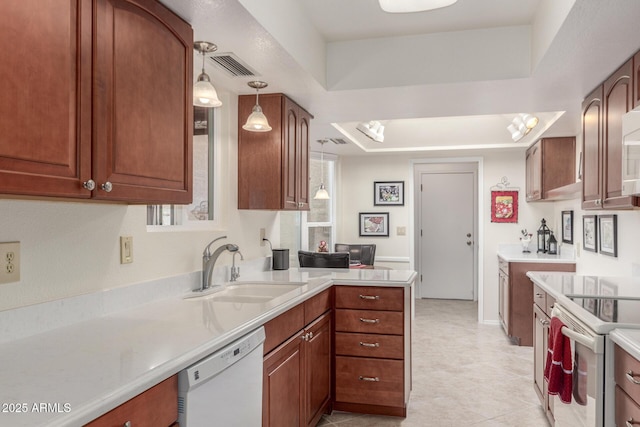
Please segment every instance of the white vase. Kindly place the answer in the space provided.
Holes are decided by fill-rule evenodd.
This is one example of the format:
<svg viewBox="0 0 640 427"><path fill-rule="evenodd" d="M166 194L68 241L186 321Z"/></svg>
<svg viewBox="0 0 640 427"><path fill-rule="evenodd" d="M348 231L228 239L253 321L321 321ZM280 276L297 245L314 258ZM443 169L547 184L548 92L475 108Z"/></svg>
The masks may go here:
<svg viewBox="0 0 640 427"><path fill-rule="evenodd" d="M531 241L531 237L529 236L525 237L520 238L522 247L522 252L525 253L530 253L529 246L529 245Z"/></svg>

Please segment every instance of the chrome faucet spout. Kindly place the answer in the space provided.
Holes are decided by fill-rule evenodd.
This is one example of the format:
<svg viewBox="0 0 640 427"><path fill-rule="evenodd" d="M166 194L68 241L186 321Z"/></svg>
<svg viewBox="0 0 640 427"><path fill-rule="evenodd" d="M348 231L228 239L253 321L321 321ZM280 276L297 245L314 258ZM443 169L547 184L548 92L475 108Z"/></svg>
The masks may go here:
<svg viewBox="0 0 640 427"><path fill-rule="evenodd" d="M225 251L228 251L233 253L238 252L239 248L236 244L223 244L212 252L210 250L211 245L216 241L227 237L228 236L223 236L215 239L206 246L203 252L203 262L202 279L200 291L203 291L210 288L212 279L213 271L216 262L221 253Z"/></svg>

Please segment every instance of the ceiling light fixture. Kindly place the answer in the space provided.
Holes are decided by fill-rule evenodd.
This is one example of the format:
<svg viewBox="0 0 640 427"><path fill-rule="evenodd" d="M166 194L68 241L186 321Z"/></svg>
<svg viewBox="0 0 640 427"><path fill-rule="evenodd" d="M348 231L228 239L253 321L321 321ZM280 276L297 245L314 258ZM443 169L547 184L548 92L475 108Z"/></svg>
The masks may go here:
<svg viewBox="0 0 640 427"><path fill-rule="evenodd" d="M538 124L539 120L537 117L529 114L520 114L516 116L508 126L507 129L510 133L513 141L516 142L523 138L525 136Z"/></svg>
<svg viewBox="0 0 640 427"><path fill-rule="evenodd" d="M256 105L252 108L252 112L249 116L246 122L242 127L244 129L248 131L257 132L264 132L271 131L272 129L258 102L259 90L268 86L267 82L257 81L253 81L246 83L252 88L256 89Z"/></svg>
<svg viewBox="0 0 640 427"><path fill-rule="evenodd" d="M375 141L380 143L384 141L384 126L378 121L369 121L371 122L362 123L358 124L356 128L361 132L371 139Z"/></svg>
<svg viewBox="0 0 640 427"><path fill-rule="evenodd" d="M379 0L379 4L382 10L389 13L406 13L419 12L441 8L454 4L458 0Z"/></svg>
<svg viewBox="0 0 640 427"><path fill-rule="evenodd" d="M209 76L205 73L205 54L217 51L217 46L212 43L204 41L196 41L194 44L194 49L202 54L202 71L193 87L193 103L195 106L206 107L220 107L222 104L218 97L217 92L213 85L211 84Z"/></svg>
<svg viewBox="0 0 640 427"><path fill-rule="evenodd" d="M326 200L331 199L327 191L323 182L324 177L323 168L324 163L323 160L323 150L324 144L328 142L326 139L316 141L321 144L321 182L319 187L313 199L320 200Z"/></svg>

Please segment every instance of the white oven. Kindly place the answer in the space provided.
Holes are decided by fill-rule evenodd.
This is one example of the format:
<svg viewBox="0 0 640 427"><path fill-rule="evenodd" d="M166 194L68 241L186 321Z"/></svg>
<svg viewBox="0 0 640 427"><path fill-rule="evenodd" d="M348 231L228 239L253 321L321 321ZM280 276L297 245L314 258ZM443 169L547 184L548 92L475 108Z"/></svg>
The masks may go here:
<svg viewBox="0 0 640 427"><path fill-rule="evenodd" d="M573 363L573 381L571 403L567 404L561 402L558 396L550 396L554 401L553 405L555 422L555 427L597 427L614 424L604 423L605 417L605 346L606 336L598 334L556 302L551 315L557 317L567 326L562 329L562 334L570 339Z"/></svg>

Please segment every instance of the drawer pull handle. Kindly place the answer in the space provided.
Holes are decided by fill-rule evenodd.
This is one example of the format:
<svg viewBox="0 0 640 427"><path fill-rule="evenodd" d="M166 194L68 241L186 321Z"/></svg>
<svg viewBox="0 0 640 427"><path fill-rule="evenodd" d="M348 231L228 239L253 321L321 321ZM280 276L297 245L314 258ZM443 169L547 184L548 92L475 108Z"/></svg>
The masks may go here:
<svg viewBox="0 0 640 427"><path fill-rule="evenodd" d="M546 319L539 319L539 322L544 326L548 326L550 323L550 321Z"/></svg>
<svg viewBox="0 0 640 427"><path fill-rule="evenodd" d="M373 319L359 318L359 319L361 322L374 324L379 323L379 319Z"/></svg>
<svg viewBox="0 0 640 427"><path fill-rule="evenodd" d="M359 342L359 345L362 346L366 347L377 348L379 347L379 343L371 343Z"/></svg>
<svg viewBox="0 0 640 427"><path fill-rule="evenodd" d="M628 419L630 420L625 421L625 423L626 427L633 427L633 425L637 425L640 424L640 422L636 421L632 418Z"/></svg>
<svg viewBox="0 0 640 427"><path fill-rule="evenodd" d="M361 299L370 300L378 300L381 298L377 295L359 295L360 300Z"/></svg>
<svg viewBox="0 0 640 427"><path fill-rule="evenodd" d="M535 296L538 298L540 298L544 295L541 293L535 293Z"/></svg>
<svg viewBox="0 0 640 427"><path fill-rule="evenodd" d="M378 377L367 377L359 376L359 380L363 381L374 382L378 382L380 381Z"/></svg>
<svg viewBox="0 0 640 427"><path fill-rule="evenodd" d="M628 371L626 374L626 378L631 382L636 385L640 385L640 381L636 379L635 380L635 375L633 371Z"/></svg>

